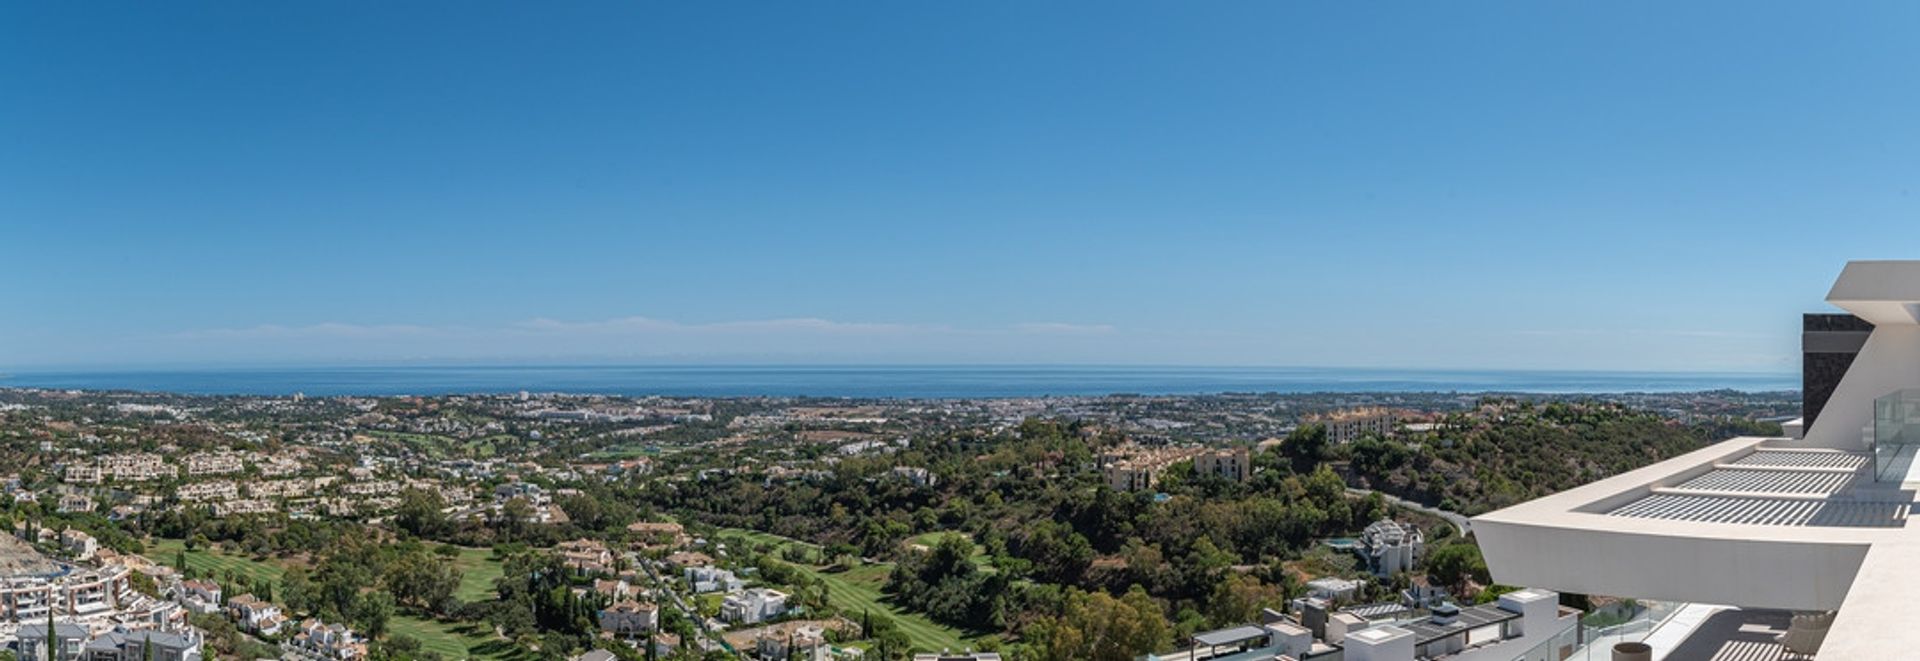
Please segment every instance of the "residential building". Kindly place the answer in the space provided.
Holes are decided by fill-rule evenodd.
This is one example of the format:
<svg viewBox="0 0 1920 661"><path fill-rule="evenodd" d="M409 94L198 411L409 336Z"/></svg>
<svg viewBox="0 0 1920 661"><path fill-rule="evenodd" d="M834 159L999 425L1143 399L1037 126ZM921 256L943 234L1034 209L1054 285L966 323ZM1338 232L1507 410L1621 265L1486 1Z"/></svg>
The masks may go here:
<svg viewBox="0 0 1920 661"><path fill-rule="evenodd" d="M658 607L653 604L629 600L616 603L598 612L599 625L602 631L621 637L639 636L658 629Z"/></svg>
<svg viewBox="0 0 1920 661"><path fill-rule="evenodd" d="M1377 624L1344 612L1314 626L1270 614L1265 622L1194 634L1187 648L1168 654L1145 656L1146 661L1271 661L1279 659L1315 661L1562 661L1579 645L1579 611L1558 606L1559 594L1547 590L1524 589L1502 595L1495 603L1463 608L1450 605L1436 608L1430 617ZM1316 626L1325 632L1316 637Z"/></svg>
<svg viewBox="0 0 1920 661"><path fill-rule="evenodd" d="M1367 407L1325 413L1309 417L1306 422L1324 426L1329 444L1345 444L1369 435L1385 438L1392 434L1397 420L1396 414L1392 410L1378 407Z"/></svg>
<svg viewBox="0 0 1920 661"><path fill-rule="evenodd" d="M85 626L69 621L55 621L52 626L53 644L49 646L49 632L48 621L43 618L39 623L23 622L16 633L19 658L23 661L69 661L81 658L85 644L90 638L90 632Z"/></svg>
<svg viewBox="0 0 1920 661"><path fill-rule="evenodd" d="M102 480L102 472L98 466L93 464L70 464L65 467L62 480L71 484L100 484Z"/></svg>
<svg viewBox="0 0 1920 661"><path fill-rule="evenodd" d="M239 497L239 490L234 482L225 480L212 481L187 484L177 488L176 495L180 500L190 502L199 502L233 500Z"/></svg>
<svg viewBox="0 0 1920 661"><path fill-rule="evenodd" d="M716 592L733 592L741 590L744 583L730 571L709 565L687 566L683 571L686 579L696 594Z"/></svg>
<svg viewBox="0 0 1920 661"><path fill-rule="evenodd" d="M760 659L771 661L825 661L830 658L831 648L826 642L824 629L816 625L806 625L788 628L771 628L754 637L754 654Z"/></svg>
<svg viewBox="0 0 1920 661"><path fill-rule="evenodd" d="M1400 572L1413 570L1423 551L1424 535L1416 525L1388 519L1374 522L1364 529L1360 539L1361 553L1369 568L1376 576L1386 577Z"/></svg>
<svg viewBox="0 0 1920 661"><path fill-rule="evenodd" d="M228 601L226 609L228 614L242 630L264 635L277 635L288 620L278 606L249 594L234 597Z"/></svg>
<svg viewBox="0 0 1920 661"><path fill-rule="evenodd" d="M101 457L98 461L99 470L104 478L119 482L142 482L177 475L177 471L170 469L159 455L148 453L124 453Z"/></svg>
<svg viewBox="0 0 1920 661"><path fill-rule="evenodd" d="M767 588L751 588L727 595L721 604L721 618L729 623L738 624L756 624L786 614L788 594Z"/></svg>
<svg viewBox="0 0 1920 661"><path fill-rule="evenodd" d="M129 578L130 569L120 565L109 565L101 568L76 570L53 581L56 591L56 605L70 616L83 621L89 621L111 615L132 601L135 597Z"/></svg>
<svg viewBox="0 0 1920 661"><path fill-rule="evenodd" d="M204 614L218 611L223 603L221 589L219 585L210 581L194 580L190 579L181 582L176 590L176 599L191 612L198 614Z"/></svg>
<svg viewBox="0 0 1920 661"><path fill-rule="evenodd" d="M1151 490L1157 482L1159 474L1168 466L1193 457L1202 452L1196 448L1145 448L1134 446L1121 448L1105 454L1102 458L1103 475L1109 487L1117 491L1129 492Z"/></svg>
<svg viewBox="0 0 1920 661"><path fill-rule="evenodd" d="M61 540L63 548L77 560L84 561L92 559L97 552L99 547L96 539L87 533L78 529L70 529L62 533Z"/></svg>
<svg viewBox="0 0 1920 661"><path fill-rule="evenodd" d="M613 572L614 555L604 544L596 540L580 539L561 543L556 546L556 551L566 565L580 575L609 574Z"/></svg>
<svg viewBox="0 0 1920 661"><path fill-rule="evenodd" d="M81 494L70 493L61 496L58 500L57 506L60 513L82 513L94 511L95 503L91 498Z"/></svg>
<svg viewBox="0 0 1920 661"><path fill-rule="evenodd" d="M1194 471L1197 476L1214 476L1234 482L1245 482L1251 474L1250 459L1250 451L1245 448L1230 448L1203 452L1194 456Z"/></svg>
<svg viewBox="0 0 1920 661"><path fill-rule="evenodd" d="M199 661L203 658L201 638L193 629L187 628L174 632L117 627L89 641L84 647L84 655L76 658L86 661Z"/></svg>
<svg viewBox="0 0 1920 661"><path fill-rule="evenodd" d="M910 466L895 466L888 472L892 477L904 480L917 487L923 487L932 486L936 481L936 476L924 467Z"/></svg>
<svg viewBox="0 0 1920 661"><path fill-rule="evenodd" d="M1365 586L1365 582L1331 577L1324 577L1307 582L1308 595L1330 601L1346 602L1359 598Z"/></svg>
<svg viewBox="0 0 1920 661"><path fill-rule="evenodd" d="M628 525L626 529L632 536L634 542L647 546L678 546L684 544L687 538L682 524L671 522L635 522Z"/></svg>
<svg viewBox="0 0 1920 661"><path fill-rule="evenodd" d="M0 579L0 621L23 623L36 619L44 620L51 613L54 602L53 581L43 577L9 577Z"/></svg>
<svg viewBox="0 0 1920 661"><path fill-rule="evenodd" d="M317 660L352 661L366 658L367 644L345 625L332 625L310 618L300 623L292 637L283 643L283 649L299 657Z"/></svg>
<svg viewBox="0 0 1920 661"><path fill-rule="evenodd" d="M223 475L242 472L245 468L242 454L234 452L202 452L185 457L185 472L188 477Z"/></svg>

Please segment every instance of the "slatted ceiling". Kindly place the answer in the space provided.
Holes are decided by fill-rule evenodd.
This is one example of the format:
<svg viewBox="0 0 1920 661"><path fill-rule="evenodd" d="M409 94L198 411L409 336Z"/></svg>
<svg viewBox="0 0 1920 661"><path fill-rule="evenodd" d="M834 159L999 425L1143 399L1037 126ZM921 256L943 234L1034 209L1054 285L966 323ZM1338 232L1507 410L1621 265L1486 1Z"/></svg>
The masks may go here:
<svg viewBox="0 0 1920 661"><path fill-rule="evenodd" d="M1856 473L1748 470L1729 469L1715 469L1674 487L1687 490L1814 495L1829 495L1841 492L1851 485L1856 477Z"/></svg>
<svg viewBox="0 0 1920 661"><path fill-rule="evenodd" d="M1614 510L1610 515L1640 518L1706 522L1793 526L1848 527L1900 527L1909 513L1909 503L1804 500L1776 498L1671 494L1653 494Z"/></svg>
<svg viewBox="0 0 1920 661"><path fill-rule="evenodd" d="M1853 470L1865 466L1869 461L1871 456L1863 453L1838 452L1772 451L1759 450L1730 463L1738 466L1813 468Z"/></svg>

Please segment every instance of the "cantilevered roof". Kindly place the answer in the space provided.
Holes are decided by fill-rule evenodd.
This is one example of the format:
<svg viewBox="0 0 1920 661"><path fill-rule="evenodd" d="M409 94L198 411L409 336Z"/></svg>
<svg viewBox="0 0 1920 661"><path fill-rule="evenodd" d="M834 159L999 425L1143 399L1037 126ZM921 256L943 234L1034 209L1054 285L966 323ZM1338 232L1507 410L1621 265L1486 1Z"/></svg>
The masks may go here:
<svg viewBox="0 0 1920 661"><path fill-rule="evenodd" d="M1765 494L1817 495L1825 496L1839 493L1849 488L1860 475L1856 472L1715 469L1672 488L1676 490L1716 492L1735 492Z"/></svg>
<svg viewBox="0 0 1920 661"><path fill-rule="evenodd" d="M1828 302L1872 323L1877 327L1887 325L1920 325L1920 261L1906 260L1889 261L1870 260L1849 262L1827 295Z"/></svg>
<svg viewBox="0 0 1920 661"><path fill-rule="evenodd" d="M1727 465L1745 467L1771 467L1816 468L1847 470L1854 470L1866 466L1871 460L1871 454L1837 451L1795 450L1759 450L1731 462Z"/></svg>
<svg viewBox="0 0 1920 661"><path fill-rule="evenodd" d="M1714 523L1726 523L1783 526L1868 527L1898 527L1903 526L1911 504L1895 502L1867 502L1844 500L1818 500L1732 496L1715 496L1657 493L1632 502L1609 513L1616 516Z"/></svg>

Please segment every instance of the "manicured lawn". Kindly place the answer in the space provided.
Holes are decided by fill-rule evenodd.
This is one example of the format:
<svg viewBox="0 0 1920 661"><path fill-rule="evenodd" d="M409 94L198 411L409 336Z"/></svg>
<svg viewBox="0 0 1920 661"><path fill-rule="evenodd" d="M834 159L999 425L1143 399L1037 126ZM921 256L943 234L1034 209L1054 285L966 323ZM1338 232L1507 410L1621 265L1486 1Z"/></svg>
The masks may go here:
<svg viewBox="0 0 1920 661"><path fill-rule="evenodd" d="M939 545L947 535L957 535L971 541L971 535L967 533L954 531L936 531L921 534L908 539L908 544L921 546L929 550ZM982 548L976 545L973 554L968 558L978 570L990 572L997 570L992 566L991 560Z"/></svg>
<svg viewBox="0 0 1920 661"><path fill-rule="evenodd" d="M484 548L467 548L463 547L459 556L455 557L455 565L463 573L460 585L454 594L461 601L470 602L491 601L497 598L494 581L503 575L503 568L501 563L491 557L491 550Z"/></svg>
<svg viewBox="0 0 1920 661"><path fill-rule="evenodd" d="M492 637L491 633L484 625L473 623L462 623L452 624L403 615L396 615L389 620L389 636L404 635L420 641L423 649L436 652L446 659L459 659L478 658L501 659L514 658L506 653L514 649L505 640Z"/></svg>
<svg viewBox="0 0 1920 661"><path fill-rule="evenodd" d="M864 563L842 572L829 572L823 568L804 565L794 565L803 573L824 581L828 587L829 604L857 622L863 612L883 614L892 619L915 647L922 651L936 652L945 649L961 649L967 647L967 642L976 638L959 629L939 624L918 613L903 610L895 606L882 590L893 567L892 563ZM812 547L816 545L763 532L739 529L725 529L719 535L724 538L742 539L774 545L797 544Z"/></svg>
<svg viewBox="0 0 1920 661"><path fill-rule="evenodd" d="M251 585L259 585L263 580L272 584L278 597L285 568L277 563L257 561L244 556L215 553L205 549L186 551L184 540L157 539L147 547L146 557L159 563L174 567L179 554L184 551L187 565L199 575L213 578L217 581L225 582L228 571L246 578Z"/></svg>

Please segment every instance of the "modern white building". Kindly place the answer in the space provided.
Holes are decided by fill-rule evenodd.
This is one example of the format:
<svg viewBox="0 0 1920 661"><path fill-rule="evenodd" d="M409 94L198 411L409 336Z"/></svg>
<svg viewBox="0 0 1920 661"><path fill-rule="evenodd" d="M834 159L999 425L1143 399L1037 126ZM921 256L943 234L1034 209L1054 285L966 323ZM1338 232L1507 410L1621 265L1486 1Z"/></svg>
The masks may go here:
<svg viewBox="0 0 1920 661"><path fill-rule="evenodd" d="M778 617L786 612L788 595L782 592L765 588L752 588L724 597L721 606L721 616L726 622L737 624L755 624Z"/></svg>
<svg viewBox="0 0 1920 661"><path fill-rule="evenodd" d="M1384 519L1370 524L1363 532L1360 539L1362 553L1374 575L1385 577L1400 572L1413 570L1423 550L1424 536L1417 525Z"/></svg>
<svg viewBox="0 0 1920 661"><path fill-rule="evenodd" d="M1429 616L1377 624L1343 612L1326 621L1323 637L1315 638L1316 625L1298 623L1277 617L1268 622L1194 634L1188 648L1164 655L1148 655L1144 661L1273 661L1278 658L1311 661L1562 661L1578 645L1578 610L1560 607L1558 594L1549 590L1527 589L1502 594L1495 603L1466 607L1439 607Z"/></svg>
<svg viewBox="0 0 1920 661"><path fill-rule="evenodd" d="M1737 437L1673 459L1475 518L1472 523L1495 581L1581 593L1801 612L1779 641L1794 653L1817 652L1821 659L1910 659L1920 647L1920 627L1911 626L1912 596L1920 591L1920 526L1908 525L1920 479L1913 460L1920 445L1920 261L1866 261L1848 263L1825 300L1852 315L1808 315L1803 331L1806 409L1804 436L1771 438Z"/></svg>

